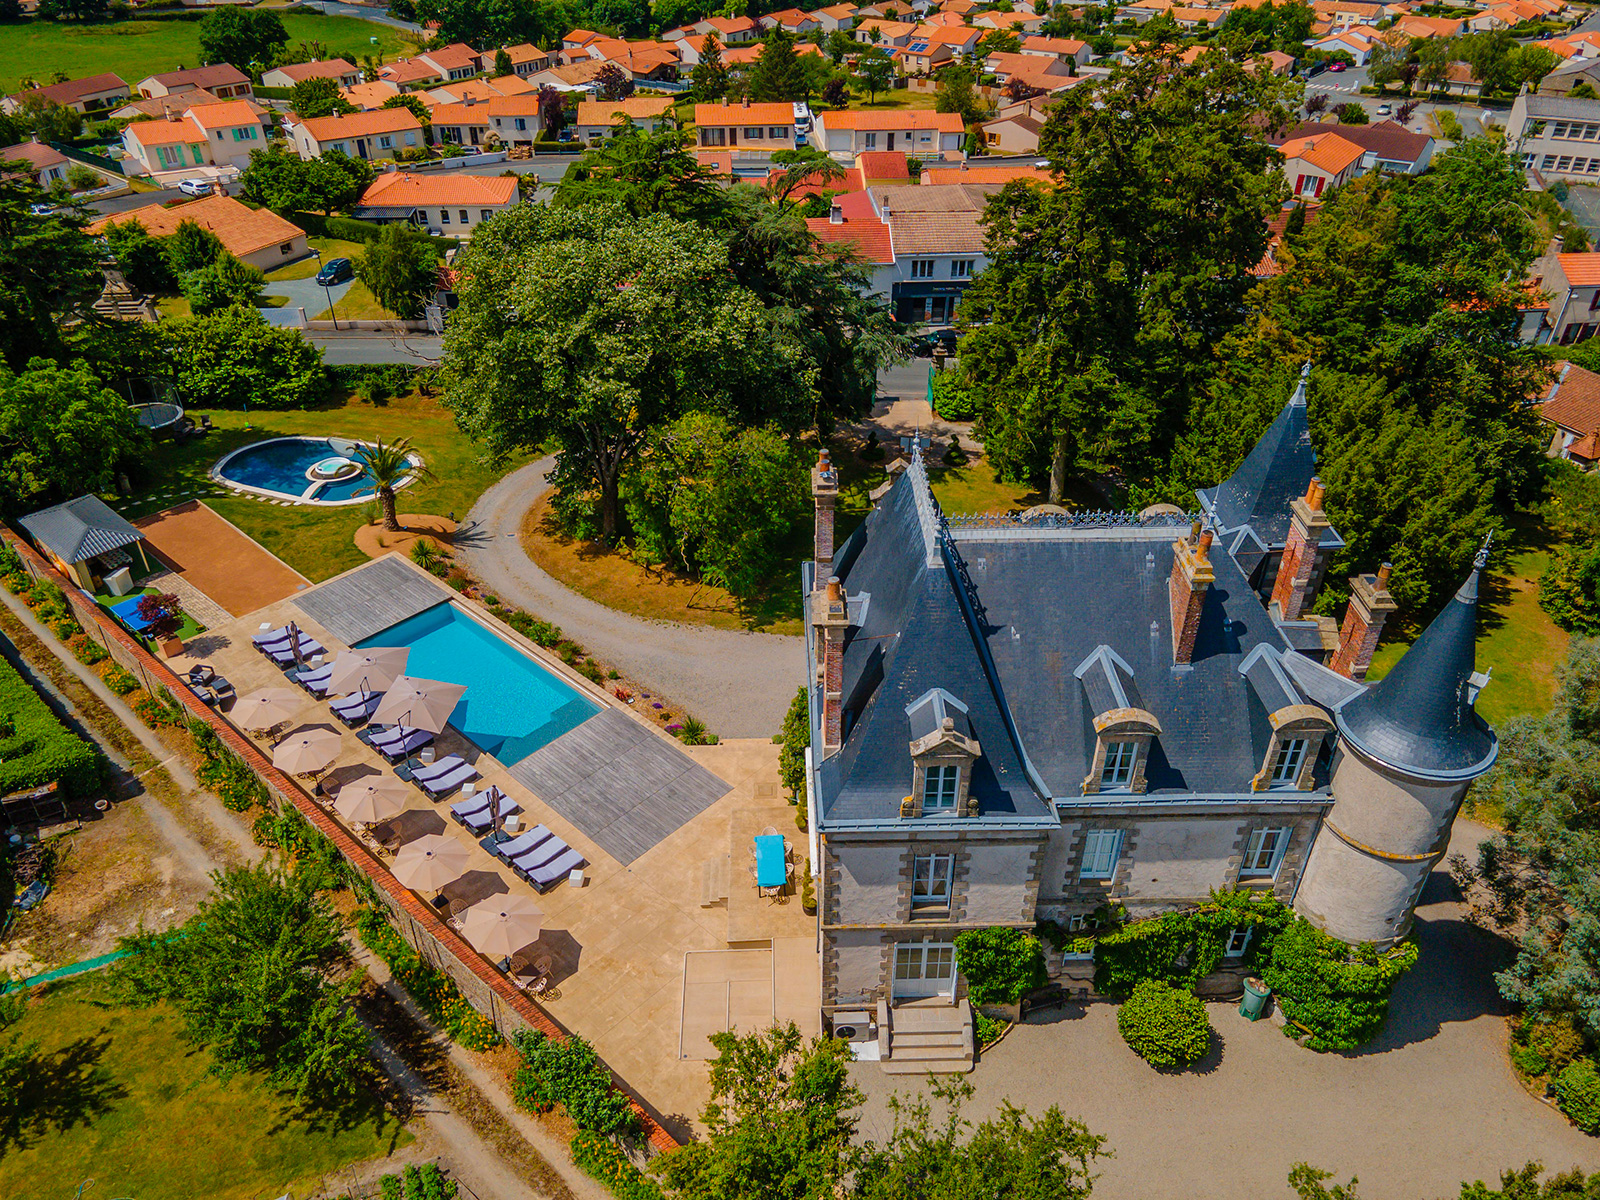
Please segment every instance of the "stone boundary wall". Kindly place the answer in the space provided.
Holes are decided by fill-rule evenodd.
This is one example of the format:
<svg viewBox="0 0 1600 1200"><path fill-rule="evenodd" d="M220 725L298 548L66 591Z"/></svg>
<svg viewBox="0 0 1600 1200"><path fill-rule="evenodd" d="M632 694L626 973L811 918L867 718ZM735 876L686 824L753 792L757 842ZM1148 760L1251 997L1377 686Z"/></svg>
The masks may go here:
<svg viewBox="0 0 1600 1200"><path fill-rule="evenodd" d="M399 932L425 961L446 974L476 1011L490 1018L507 1041L518 1031L531 1028L557 1040L569 1037L568 1031L478 955L431 907L418 899L391 874L385 865L316 803L295 781L275 768L248 739L199 699L167 665L146 651L89 596L44 560L24 539L8 528L0 530L0 538L16 550L30 575L60 587L84 631L104 647L115 662L130 671L150 693L164 687L186 711L189 717L206 723L229 750L245 762L279 803L292 806L309 825L328 838L350 865L367 877L391 915ZM676 1149L680 1143L641 1102L638 1093L613 1072L613 1083L629 1098L654 1152Z"/></svg>

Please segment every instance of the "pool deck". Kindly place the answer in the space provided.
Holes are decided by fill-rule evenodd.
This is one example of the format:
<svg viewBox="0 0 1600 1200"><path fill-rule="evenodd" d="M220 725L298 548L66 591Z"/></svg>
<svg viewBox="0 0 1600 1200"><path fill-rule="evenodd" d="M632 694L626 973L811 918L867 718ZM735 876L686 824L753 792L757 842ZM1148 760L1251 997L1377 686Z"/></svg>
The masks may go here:
<svg viewBox="0 0 1600 1200"><path fill-rule="evenodd" d="M220 515L199 501L190 501L131 522L145 537L147 547L178 576L230 615L240 616L309 588L311 582L277 558Z"/></svg>
<svg viewBox="0 0 1600 1200"><path fill-rule="evenodd" d="M537 1000L563 1026L584 1036L677 1136L691 1133L709 1096L703 1052L704 1016L690 1011L685 1027L686 967L691 952L727 951L733 932L742 946L765 951L771 960L772 1000L751 1010L797 1020L808 1035L820 1032L815 918L806 916L796 897L789 903L758 902L739 876L732 883L737 894L706 904L707 864L728 858L753 820L782 829L803 862L806 847L777 785L777 746L763 738L699 747L682 746L542 650L491 619L489 625L575 690L602 705L608 721L624 720L665 752L715 781L721 794L628 863L618 860L574 819L567 795L553 787L547 800L489 755L447 728L433 744L438 755L461 754L481 772L475 787L497 786L521 806L521 827L543 824L589 860L581 889L563 880L542 897L481 848L475 837L448 816L459 792L436 802L418 788L395 823L404 840L442 831L469 846L473 862L466 881L480 895L507 893L529 896L544 910L547 928L532 950L553 958L556 994ZM349 644L305 611L320 590L386 562L421 576L417 583L440 588L411 563L396 556L348 572L298 598L280 600L198 637L172 665L181 672L202 660L227 677L241 695L262 687L286 685L285 675L250 643L261 622L277 628L293 620L334 654ZM307 694L290 729L310 725L340 732L340 753L326 776L330 789L393 768L329 714L327 704Z"/></svg>

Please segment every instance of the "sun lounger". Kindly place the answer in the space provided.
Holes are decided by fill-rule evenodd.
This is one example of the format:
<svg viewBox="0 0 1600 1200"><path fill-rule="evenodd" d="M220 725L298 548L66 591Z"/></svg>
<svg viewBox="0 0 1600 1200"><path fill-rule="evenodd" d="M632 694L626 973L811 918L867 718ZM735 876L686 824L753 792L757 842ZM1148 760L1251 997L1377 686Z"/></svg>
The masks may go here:
<svg viewBox="0 0 1600 1200"><path fill-rule="evenodd" d="M526 873L518 872L521 877L542 894L547 891L573 870L586 865L586 861L578 851L568 848L565 853Z"/></svg>
<svg viewBox="0 0 1600 1200"><path fill-rule="evenodd" d="M431 798L436 799L448 794L464 784L478 778L479 772L471 765L462 762L453 769L444 773L437 773L415 780Z"/></svg>
<svg viewBox="0 0 1600 1200"><path fill-rule="evenodd" d="M346 725L353 726L365 722L376 709L382 698L381 693L360 693L331 702L330 709Z"/></svg>
<svg viewBox="0 0 1600 1200"><path fill-rule="evenodd" d="M267 648L265 652L281 667L287 668L296 665L297 659L287 640L281 648ZM299 641L300 657L304 658L313 655L326 653L325 648L313 638L302 633Z"/></svg>
<svg viewBox="0 0 1600 1200"><path fill-rule="evenodd" d="M413 779L419 783L425 780L430 780L449 773L464 764L465 760L460 755L448 755L432 763L420 763L414 767L412 771Z"/></svg>
<svg viewBox="0 0 1600 1200"><path fill-rule="evenodd" d="M498 814L501 819L521 810L520 806L512 799L494 789L484 795L494 797L494 806L487 802L478 805L478 797L452 805L451 815L460 824L475 833L487 832L494 824L494 807L498 806Z"/></svg>
<svg viewBox="0 0 1600 1200"><path fill-rule="evenodd" d="M326 695L328 682L333 669L332 664L326 664L320 667L303 669L290 675L291 680L312 694L320 697Z"/></svg>
<svg viewBox="0 0 1600 1200"><path fill-rule="evenodd" d="M520 855L527 854L552 837L552 832L541 824L526 832L492 847L490 851L508 862Z"/></svg>
<svg viewBox="0 0 1600 1200"><path fill-rule="evenodd" d="M567 853L571 849L561 838L553 836L533 850L507 860L513 871L522 879L531 882L530 872Z"/></svg>
<svg viewBox="0 0 1600 1200"><path fill-rule="evenodd" d="M429 731L396 726L396 735L392 740L374 739L371 746L391 762L407 757L433 741L435 735Z"/></svg>
<svg viewBox="0 0 1600 1200"><path fill-rule="evenodd" d="M283 626L264 633L260 633L252 637L252 645L259 649L263 649L269 645L288 644L289 635L288 626Z"/></svg>

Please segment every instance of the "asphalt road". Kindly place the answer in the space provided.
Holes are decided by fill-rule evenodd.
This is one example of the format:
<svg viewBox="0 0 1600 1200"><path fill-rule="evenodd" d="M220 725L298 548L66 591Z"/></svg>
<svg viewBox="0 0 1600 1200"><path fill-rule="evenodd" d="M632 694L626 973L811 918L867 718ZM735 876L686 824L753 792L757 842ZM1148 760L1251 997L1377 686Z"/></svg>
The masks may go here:
<svg viewBox="0 0 1600 1200"><path fill-rule="evenodd" d="M416 33L422 32L422 27L418 24L397 19L389 15L386 10L367 6L332 2L332 0L320 0L314 3L302 3L300 7L321 10L326 14L358 18Z"/></svg>
<svg viewBox="0 0 1600 1200"><path fill-rule="evenodd" d="M324 350L324 362L333 365L359 365L401 363L419 366L436 362L440 356L442 339L434 336L397 336L374 334L355 336L322 331L306 331L307 339Z"/></svg>

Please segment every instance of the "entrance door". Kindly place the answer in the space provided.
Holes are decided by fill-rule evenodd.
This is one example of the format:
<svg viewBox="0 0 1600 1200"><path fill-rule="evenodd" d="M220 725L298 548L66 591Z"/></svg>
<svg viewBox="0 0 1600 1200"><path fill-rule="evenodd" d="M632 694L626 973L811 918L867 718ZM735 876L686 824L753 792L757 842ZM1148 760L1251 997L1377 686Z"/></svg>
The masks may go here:
<svg viewBox="0 0 1600 1200"><path fill-rule="evenodd" d="M925 941L912 943L898 943L895 948L895 969L893 992L895 998L913 998L935 996L950 996L953 992L956 972L955 951L953 944Z"/></svg>
<svg viewBox="0 0 1600 1200"><path fill-rule="evenodd" d="M356 143L359 157L365 161L369 158L368 142L364 139L358 139Z"/></svg>

